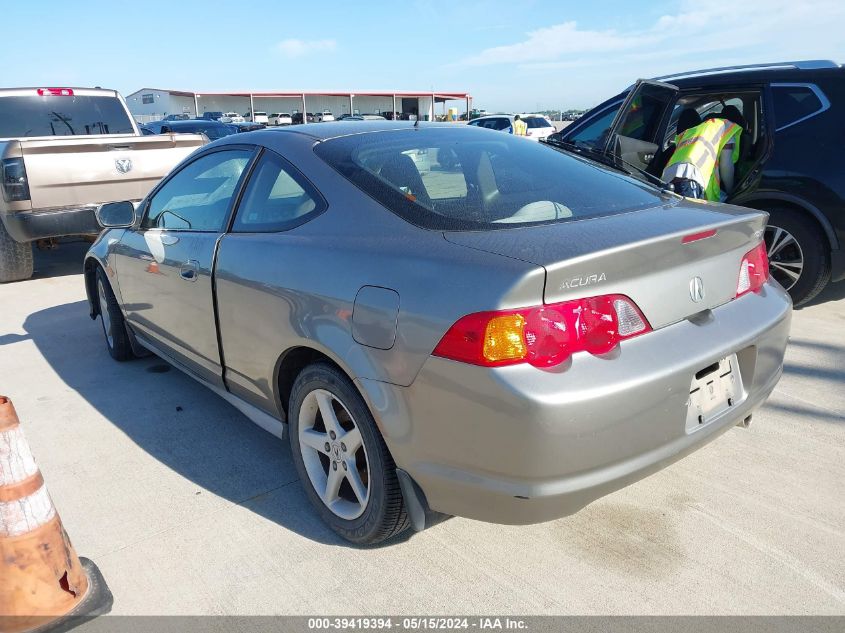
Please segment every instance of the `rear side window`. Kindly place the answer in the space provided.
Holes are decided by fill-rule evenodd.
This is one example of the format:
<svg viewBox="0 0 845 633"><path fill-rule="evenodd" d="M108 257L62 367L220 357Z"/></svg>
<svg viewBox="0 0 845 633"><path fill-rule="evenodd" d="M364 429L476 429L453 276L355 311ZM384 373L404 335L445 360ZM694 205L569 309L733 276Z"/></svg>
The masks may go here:
<svg viewBox="0 0 845 633"><path fill-rule="evenodd" d="M224 150L205 155L193 161L179 171L158 190L151 199L141 227L146 229L157 228L176 230L209 231L222 231L226 222L234 193L252 154L246 150Z"/></svg>
<svg viewBox="0 0 845 633"><path fill-rule="evenodd" d="M326 208L321 197L296 169L272 151L266 150L253 172L242 199L233 227L233 232L271 232L287 230L303 223Z"/></svg>
<svg viewBox="0 0 845 633"><path fill-rule="evenodd" d="M599 149L605 146L607 139L607 134L610 127L621 104L621 102L601 113L592 121L587 123L584 127L570 136L564 135L567 141L576 143L587 147Z"/></svg>
<svg viewBox="0 0 845 633"><path fill-rule="evenodd" d="M772 91L776 128L778 130L791 126L827 109L828 103L823 94L816 86L804 85L776 85L772 84Z"/></svg>
<svg viewBox="0 0 845 633"><path fill-rule="evenodd" d="M19 138L49 136L67 136L113 134L133 134L134 130L129 116L118 98L105 96L18 96L0 97L0 138Z"/></svg>
<svg viewBox="0 0 845 633"><path fill-rule="evenodd" d="M462 129L433 128L352 135L321 142L314 151L342 175L394 213L421 227L438 230L483 230L564 221L616 214L659 205L665 200L658 191L623 175L542 144L530 143L508 134L489 135L466 127Z"/></svg>

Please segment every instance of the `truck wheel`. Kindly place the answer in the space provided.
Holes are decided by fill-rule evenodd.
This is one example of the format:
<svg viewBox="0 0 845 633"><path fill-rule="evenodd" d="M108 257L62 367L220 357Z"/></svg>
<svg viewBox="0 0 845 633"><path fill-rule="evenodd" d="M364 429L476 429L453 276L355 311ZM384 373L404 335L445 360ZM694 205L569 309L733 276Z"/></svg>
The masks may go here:
<svg viewBox="0 0 845 633"><path fill-rule="evenodd" d="M813 299L828 283L831 273L829 244L827 238L814 219L804 213L789 209L777 209L769 209L770 217L765 233L765 238L770 266L770 275L789 292L795 306L799 306Z"/></svg>
<svg viewBox="0 0 845 633"><path fill-rule="evenodd" d="M18 281L28 279L33 275L33 253L31 243L20 243L13 239L8 233L1 219L0 222L0 283Z"/></svg>
<svg viewBox="0 0 845 633"><path fill-rule="evenodd" d="M290 443L294 462L307 496L322 519L343 538L359 544L378 543L402 532L410 526L393 460L366 404L349 379L336 368L326 363L317 363L305 368L297 378L292 389L289 410Z"/></svg>
<svg viewBox="0 0 845 633"><path fill-rule="evenodd" d="M114 359L121 362L134 358L123 315L117 302L103 269L98 267L96 273L96 288L98 300L98 308L108 351Z"/></svg>

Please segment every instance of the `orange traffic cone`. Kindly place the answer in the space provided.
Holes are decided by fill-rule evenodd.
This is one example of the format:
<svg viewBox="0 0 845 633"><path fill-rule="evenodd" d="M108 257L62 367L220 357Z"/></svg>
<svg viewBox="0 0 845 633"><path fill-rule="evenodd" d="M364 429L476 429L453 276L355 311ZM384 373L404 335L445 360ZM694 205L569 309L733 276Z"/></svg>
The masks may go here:
<svg viewBox="0 0 845 633"><path fill-rule="evenodd" d="M8 397L0 396L0 633L15 633L64 629L111 610L112 596L96 566L88 559L79 559L68 538L25 439L14 407Z"/></svg>

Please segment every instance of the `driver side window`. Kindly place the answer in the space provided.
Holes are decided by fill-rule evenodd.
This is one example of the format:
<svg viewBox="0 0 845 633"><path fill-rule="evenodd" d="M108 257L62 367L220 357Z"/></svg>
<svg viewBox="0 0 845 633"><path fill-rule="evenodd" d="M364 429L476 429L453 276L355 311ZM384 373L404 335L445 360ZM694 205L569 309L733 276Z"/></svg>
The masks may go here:
<svg viewBox="0 0 845 633"><path fill-rule="evenodd" d="M171 178L151 199L141 225L142 229L161 228L175 230L208 231L217 232L224 230L232 200L244 171L252 156L251 150L233 149L215 152L205 155L189 164Z"/></svg>

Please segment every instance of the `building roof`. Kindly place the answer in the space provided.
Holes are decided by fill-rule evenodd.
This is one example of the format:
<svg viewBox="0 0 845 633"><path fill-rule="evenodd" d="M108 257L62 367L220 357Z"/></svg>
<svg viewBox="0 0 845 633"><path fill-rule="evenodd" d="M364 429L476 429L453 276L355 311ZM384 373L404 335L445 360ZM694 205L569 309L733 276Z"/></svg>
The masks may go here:
<svg viewBox="0 0 845 633"><path fill-rule="evenodd" d="M299 98L303 96L334 96L341 97L358 96L409 97L429 97L434 95L436 99L462 99L471 98L470 94L465 92L409 91L359 90L346 91L328 90L324 91L306 90L291 90L251 91L247 90L229 91L190 91L154 88L142 88L127 96L132 97L145 92L166 92L174 96L199 97L229 96L242 97L295 97Z"/></svg>

